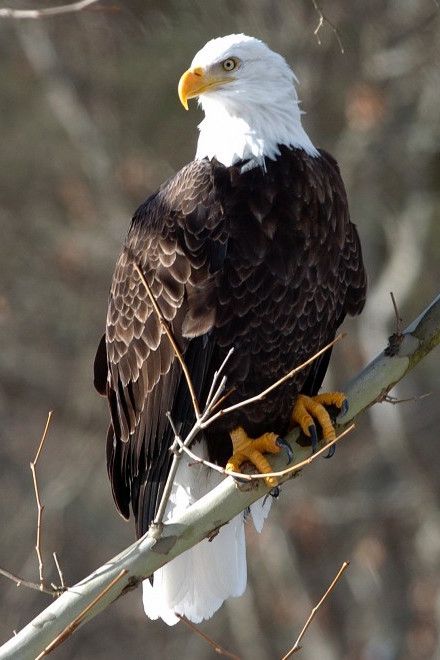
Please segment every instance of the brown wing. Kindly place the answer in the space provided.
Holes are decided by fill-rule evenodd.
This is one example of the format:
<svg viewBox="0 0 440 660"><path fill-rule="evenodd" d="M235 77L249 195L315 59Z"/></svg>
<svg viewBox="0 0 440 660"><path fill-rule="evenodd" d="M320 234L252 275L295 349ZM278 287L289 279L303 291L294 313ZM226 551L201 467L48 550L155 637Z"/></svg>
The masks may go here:
<svg viewBox="0 0 440 660"><path fill-rule="evenodd" d="M119 511L128 519L131 503L137 523L138 535L146 530L152 518L166 478L171 458L168 450L172 439L166 415L171 410L175 423L189 425L192 419L191 400L171 345L154 311L147 291L134 264L139 266L186 360L196 389L200 394L211 358L213 347L208 335L213 323L215 307L210 300L215 273L221 264L225 238L222 232L220 207L213 186L211 168L207 162L194 162L185 168L142 205L135 215L122 253L117 263L111 288L106 329L106 353L101 343L95 363L95 372L98 389L102 391L102 372L107 371L106 392L110 403L111 421L107 444L108 469L114 496Z"/></svg>
<svg viewBox="0 0 440 660"><path fill-rule="evenodd" d="M350 220L347 196L336 160L324 150L320 150L323 179L322 192L317 195L319 209L314 212L316 217L324 215L323 222L329 225L328 239L330 243L324 263L324 272L327 278L328 294L333 300L334 312L335 317L332 322L333 331L325 337L325 342L330 341L334 338L336 329L340 326L347 314L352 315L360 314L365 304L367 285L367 279L363 261L361 247L356 227ZM326 374L332 351L330 349L312 365L302 390L306 394L313 395L317 393ZM320 327L316 322L315 327Z"/></svg>

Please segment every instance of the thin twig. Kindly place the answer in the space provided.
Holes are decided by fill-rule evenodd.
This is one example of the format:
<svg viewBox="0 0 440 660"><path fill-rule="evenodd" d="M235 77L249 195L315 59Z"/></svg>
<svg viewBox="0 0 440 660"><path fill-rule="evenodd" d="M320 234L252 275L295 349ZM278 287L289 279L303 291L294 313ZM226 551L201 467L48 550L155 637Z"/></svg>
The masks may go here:
<svg viewBox="0 0 440 660"><path fill-rule="evenodd" d="M222 379L219 386L214 393L214 389L217 383L218 379L222 373L226 365L235 350L233 346L228 352L219 369L215 371L208 395L205 405L205 410L212 408L221 392L223 391L226 380L225 375Z"/></svg>
<svg viewBox="0 0 440 660"><path fill-rule="evenodd" d="M0 574L12 581L19 587L22 586L45 593L52 596L56 596L59 595L59 591L55 590L56 589L45 587L42 583L38 584L21 578L2 568L0 568Z"/></svg>
<svg viewBox="0 0 440 660"><path fill-rule="evenodd" d="M384 395L383 401L389 403L393 405L397 405L403 403L412 402L416 402L428 397L431 396L432 392L428 392L421 395L405 398L398 398L388 394Z"/></svg>
<svg viewBox="0 0 440 660"><path fill-rule="evenodd" d="M403 324L403 320L400 315L398 307L396 302L395 297L393 292L390 292L390 294L394 310L395 316L396 329L395 334L399 336L403 335L402 334Z"/></svg>
<svg viewBox="0 0 440 660"><path fill-rule="evenodd" d="M54 550L53 555L53 557L58 573L60 581L61 590L64 591L66 588L63 575L58 559L56 552Z"/></svg>
<svg viewBox="0 0 440 660"><path fill-rule="evenodd" d="M155 312L171 344L185 376L190 393L196 417L200 418L200 409L198 401L188 368L185 362L182 354L177 344L165 318L145 277L139 265L134 261L135 270L137 271L142 282L145 287Z"/></svg>
<svg viewBox="0 0 440 660"><path fill-rule="evenodd" d="M41 502L36 473L36 466L46 438L50 423L53 411L49 411L45 427L34 459L30 464L30 467L32 474L34 489L38 512L37 515L37 531L36 544L35 548L38 560L40 585L43 586L44 582L44 567L41 550L42 522L42 516L44 509L44 507Z"/></svg>
<svg viewBox="0 0 440 660"><path fill-rule="evenodd" d="M200 425L202 429L207 427L220 417L245 406L249 405L262 399L275 389L285 382L289 380L297 373L313 362L322 354L332 347L345 336L345 333L340 333L333 341L329 343L307 360L293 369L274 383L258 394L254 396L223 409L211 416L206 420L201 420Z"/></svg>
<svg viewBox="0 0 440 660"><path fill-rule="evenodd" d="M195 464L201 464L222 474L244 481L251 481L270 477L281 478L293 473L295 473L313 462L326 451L338 443L344 437L355 428L355 424L353 423L343 431L333 440L325 445L319 450L306 459L298 463L288 467L280 471L265 473L256 473L250 474L239 472L231 471L200 457L190 450L182 440L177 436L175 438L180 448L193 460Z"/></svg>
<svg viewBox="0 0 440 660"><path fill-rule="evenodd" d="M181 451L177 452L174 452L173 460L167 478L159 505L154 519L150 528L150 534L153 527L153 533L160 537L162 530L162 523L168 501L170 495L181 456ZM166 413L174 434L174 443L178 446L191 444L194 439L200 430L200 425L197 420L195 424L189 433L184 442L180 439L176 428L169 412Z"/></svg>
<svg viewBox="0 0 440 660"><path fill-rule="evenodd" d="M223 380L216 392L212 395L213 387L210 388L211 400L200 417L196 421L193 427L183 442L180 438L169 411L167 415L175 437L173 442L180 447L179 453L175 452L156 514L150 528L150 532L158 537L162 534L163 519L181 456L183 450L196 463L200 463L223 474L239 478L263 478L272 476L272 474L260 475L245 475L241 473L230 472L215 464L200 458L188 448L198 433L209 425L220 416L258 400L290 378L296 373L304 368L332 346L345 335L340 334L333 341L318 352L311 358L294 369L265 390L256 396L224 409L212 415L212 405L220 403L223 399L217 400ZM232 352L230 350L217 373L220 374ZM280 476L296 471L296 465L286 471L281 471ZM327 445L324 449L329 448L349 430Z"/></svg>
<svg viewBox="0 0 440 660"><path fill-rule="evenodd" d="M34 660L39 660L51 652L66 639L73 634L89 611L118 583L123 576L127 574L127 569L122 569L100 593L77 615L73 621L66 626L63 630Z"/></svg>
<svg viewBox="0 0 440 660"><path fill-rule="evenodd" d="M0 18L29 19L37 19L80 11L99 1L100 0L82 0L69 4L50 8L34 9L24 9L0 8Z"/></svg>
<svg viewBox="0 0 440 660"><path fill-rule="evenodd" d="M300 643L304 635L314 618L319 609L332 591L343 574L348 567L350 562L343 562L343 563L337 574L328 588L316 606L312 609L311 613L299 635L294 645L287 654L283 656L282 660L286 660L292 656L295 653L301 649Z"/></svg>
<svg viewBox="0 0 440 660"><path fill-rule="evenodd" d="M321 45L321 41L319 33L325 22L333 32L338 43L340 50L341 54L344 54L344 47L340 35L338 28L327 18L317 0L311 0L315 10L318 14L319 18L318 24L314 31L314 35L316 36L318 44Z"/></svg>
<svg viewBox="0 0 440 660"><path fill-rule="evenodd" d="M240 660L240 657L230 652L225 649L215 641L208 636L184 616L176 614L179 619L186 625L195 633L207 642L213 649L216 653L222 656L228 657L234 660Z"/></svg>

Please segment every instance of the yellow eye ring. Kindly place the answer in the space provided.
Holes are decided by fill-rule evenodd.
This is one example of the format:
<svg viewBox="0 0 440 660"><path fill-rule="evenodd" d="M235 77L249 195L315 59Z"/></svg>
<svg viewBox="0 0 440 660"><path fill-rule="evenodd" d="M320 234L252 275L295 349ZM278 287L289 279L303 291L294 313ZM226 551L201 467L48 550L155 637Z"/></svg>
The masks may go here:
<svg viewBox="0 0 440 660"><path fill-rule="evenodd" d="M224 70L228 72L233 70L236 68L237 64L236 60L232 58L228 58L222 62L222 66Z"/></svg>

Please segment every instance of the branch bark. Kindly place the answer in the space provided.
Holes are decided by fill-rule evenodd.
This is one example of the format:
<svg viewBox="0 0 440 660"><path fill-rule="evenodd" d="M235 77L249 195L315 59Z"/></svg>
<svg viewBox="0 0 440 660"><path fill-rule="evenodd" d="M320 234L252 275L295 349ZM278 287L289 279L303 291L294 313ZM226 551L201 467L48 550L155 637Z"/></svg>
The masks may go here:
<svg viewBox="0 0 440 660"><path fill-rule="evenodd" d="M157 539L147 534L97 570L69 589L17 634L0 648L0 660L18 657L22 660L32 660L47 651L55 638L65 631L71 622L81 617L81 625L95 616L121 595L169 561L211 534L220 526L226 523L252 503L266 494L269 489L262 480L252 484L252 489L240 490L232 478L226 478L220 485L183 513L164 524L162 535ZM359 415L375 403L382 401L387 393L436 346L440 343L440 294L431 304L401 335L398 342L393 342L393 351L386 349L344 388L350 405L348 412L338 420L337 431L341 431ZM294 449L294 461L298 462L310 456L310 447L301 447L297 442L299 433L295 432L288 437ZM275 470L282 467L283 457L270 458ZM116 580L122 571L126 571L120 579Z"/></svg>

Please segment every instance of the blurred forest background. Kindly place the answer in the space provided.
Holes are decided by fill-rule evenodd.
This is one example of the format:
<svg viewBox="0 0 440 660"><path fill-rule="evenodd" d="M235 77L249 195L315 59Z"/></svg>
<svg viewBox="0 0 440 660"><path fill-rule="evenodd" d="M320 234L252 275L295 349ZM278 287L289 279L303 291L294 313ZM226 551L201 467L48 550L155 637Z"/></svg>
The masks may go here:
<svg viewBox="0 0 440 660"><path fill-rule="evenodd" d="M321 0L324 12L338 28L345 51L342 55L336 36L326 22L315 38L319 16L312 0L105 0L82 12L39 21L0 19L0 100L1 122L0 177L0 517L0 565L26 578L38 580L35 544L36 512L29 463L35 452L49 409L55 414L38 468L41 496L45 505L43 546L47 573L57 581L50 553L57 550L67 583L72 584L133 541L133 527L117 517L105 469L106 403L93 392L91 363L104 326L108 290L115 261L134 209L165 179L193 157L201 114L193 102L186 114L177 99L176 83L198 49L210 38L237 31L255 35L286 56L300 80L305 125L315 144L331 151L339 160L348 191L352 214L361 234L370 283L368 304L360 320L345 323L348 336L335 350L327 383L340 387L382 348L396 325L389 292L394 291L404 323L411 321L439 291L440 268L440 8L434 0ZM393 392L398 398L429 397L397 405L379 404L359 421L357 430L339 446L333 461L319 461L284 489L261 536L248 529L249 585L244 597L230 601L201 628L230 650L254 660L279 657L291 647L313 604L318 600L344 559L352 564L307 634L301 657L305 660L424 660L440 658L440 540L439 351L433 353ZM53 654L59 660L140 658L201 659L218 656L182 624L174 628L144 619L139 589L127 595L79 631ZM36 615L51 599L1 579L0 626L2 642ZM0 6L46 7L61 3L8 1Z"/></svg>

